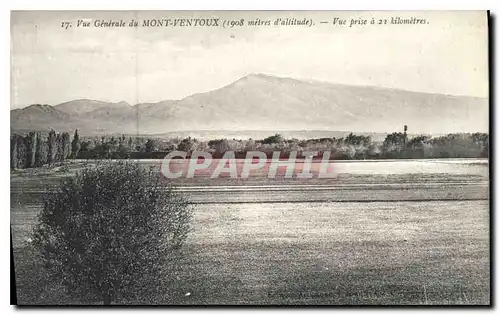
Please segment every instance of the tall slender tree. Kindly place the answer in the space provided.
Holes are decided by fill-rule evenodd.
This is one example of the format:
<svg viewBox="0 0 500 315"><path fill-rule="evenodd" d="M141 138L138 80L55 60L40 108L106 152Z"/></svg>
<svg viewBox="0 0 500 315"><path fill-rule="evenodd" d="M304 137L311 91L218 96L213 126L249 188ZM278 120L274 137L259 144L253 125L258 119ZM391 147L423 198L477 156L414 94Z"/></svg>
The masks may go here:
<svg viewBox="0 0 500 315"><path fill-rule="evenodd" d="M48 139L48 154L47 159L49 166L56 161L55 160L57 150L56 137L57 137L55 132L53 129L49 132Z"/></svg>
<svg viewBox="0 0 500 315"><path fill-rule="evenodd" d="M407 139L407 132L408 128L407 125L404 125L404 134L403 145L404 149L406 147Z"/></svg>
<svg viewBox="0 0 500 315"><path fill-rule="evenodd" d="M81 147L79 135L78 133L78 129L76 129L74 135L71 145L71 157L72 159L76 159L80 150Z"/></svg>
<svg viewBox="0 0 500 315"><path fill-rule="evenodd" d="M17 136L16 138L17 146L17 168L26 168L27 166L27 148L25 142L25 138L21 136Z"/></svg>
<svg viewBox="0 0 500 315"><path fill-rule="evenodd" d="M61 135L62 153L62 161L63 161L69 158L71 153L71 141L69 133L65 132L64 131Z"/></svg>
<svg viewBox="0 0 500 315"><path fill-rule="evenodd" d="M36 162L37 166L42 166L48 163L48 151L49 153L48 146L48 140L43 138L42 136L39 132L38 137L39 137L37 150L36 157Z"/></svg>
<svg viewBox="0 0 500 315"><path fill-rule="evenodd" d="M35 160L34 165L35 167L39 167L45 164L46 156L46 151L44 155L44 153L43 151L44 143L42 138L40 132L37 132L36 135L36 140L37 144L35 152Z"/></svg>
<svg viewBox="0 0 500 315"><path fill-rule="evenodd" d="M12 135L11 138L11 160L11 168L17 168L18 166L18 150L17 135Z"/></svg>
<svg viewBox="0 0 500 315"><path fill-rule="evenodd" d="M36 166L35 157L36 157L37 141L37 136L36 132L31 131L25 138L26 152L26 166L27 168L34 167Z"/></svg>

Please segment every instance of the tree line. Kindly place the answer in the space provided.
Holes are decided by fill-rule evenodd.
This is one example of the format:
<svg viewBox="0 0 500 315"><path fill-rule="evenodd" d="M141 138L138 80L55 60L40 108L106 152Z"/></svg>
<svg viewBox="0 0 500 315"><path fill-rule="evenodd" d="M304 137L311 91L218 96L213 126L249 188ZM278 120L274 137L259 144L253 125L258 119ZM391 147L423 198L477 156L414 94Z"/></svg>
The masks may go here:
<svg viewBox="0 0 500 315"><path fill-rule="evenodd" d="M322 152L330 151L332 159L387 159L410 158L479 158L488 157L489 137L487 133L475 133L471 134L459 133L436 137L421 135L411 137L405 132L395 132L387 135L384 141L374 141L370 136L351 134L345 137L335 138L303 139L285 139L281 134L276 134L263 139L216 139L205 141L193 137L181 138L158 138L130 137L127 142L124 138L116 138L87 140L80 151L80 158L87 158L162 158L169 152L175 150L188 152L203 151L211 153L213 157L220 157L227 151L234 151L237 157L244 157L248 151L260 151L272 156L273 151L281 151L283 156L292 151L317 151L320 156Z"/></svg>
<svg viewBox="0 0 500 315"><path fill-rule="evenodd" d="M15 135L11 136L11 168L27 168L63 162L68 159L160 159L173 150L190 152L197 151L205 151L211 153L214 158L220 157L227 151L235 151L237 157L245 157L247 151L260 151L272 156L273 151L280 151L284 157L291 151L317 151L320 157L324 151L330 151L332 159L346 160L353 159L447 158L485 158L489 156L489 135L485 133L458 133L435 137L426 135L408 136L406 125L402 132L395 132L387 135L383 141L374 141L370 136L351 134L345 137L337 138L325 138L301 140L297 139L286 139L279 133L260 140L246 139L217 139L206 141L200 140L193 137L181 138L151 138L135 136L106 136L81 138L76 129L72 140L67 132L57 133L52 129L45 138L38 132L31 132L25 136Z"/></svg>
<svg viewBox="0 0 500 315"><path fill-rule="evenodd" d="M15 134L11 136L11 168L26 168L39 167L48 164L49 166L55 163L62 162L70 158L77 158L80 148L80 137L76 129L72 141L68 132L57 133L52 129L45 138L40 132L30 132L25 136Z"/></svg>

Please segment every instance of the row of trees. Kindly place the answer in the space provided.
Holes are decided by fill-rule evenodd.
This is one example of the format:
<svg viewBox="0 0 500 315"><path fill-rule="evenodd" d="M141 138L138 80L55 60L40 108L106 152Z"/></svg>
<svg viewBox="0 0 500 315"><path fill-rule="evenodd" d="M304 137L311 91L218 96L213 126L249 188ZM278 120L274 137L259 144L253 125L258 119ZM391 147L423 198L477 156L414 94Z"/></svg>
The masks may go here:
<svg viewBox="0 0 500 315"><path fill-rule="evenodd" d="M249 151L259 151L272 154L273 151L280 151L285 154L291 151L332 151L335 159L417 158L462 157L488 157L489 137L486 133L463 134L450 134L445 136L433 137L422 135L409 138L406 132L396 132L387 135L384 141L373 141L371 137L352 133L345 137L339 138L327 138L300 140L296 139L285 139L279 133L261 140L245 139L219 139L204 141L190 137L182 139L176 138L165 139L157 138L143 138L137 137L126 140L125 137L94 140L88 140L82 143L81 158L104 158L108 157L121 158L160 158L167 152L174 150L190 152L195 151L206 151L215 156L221 155L227 151L234 151L244 154Z"/></svg>
<svg viewBox="0 0 500 315"><path fill-rule="evenodd" d="M284 155L291 151L317 151L321 153L330 150L332 159L371 159L424 158L477 158L488 157L489 152L489 136L485 133L463 134L449 134L445 136L434 137L422 135L409 138L405 132L396 132L387 135L384 141L373 141L370 136L351 134L345 137L337 138L327 138L300 140L296 139L284 139L281 135L277 134L262 140L251 140L221 139L208 141L207 143L190 138L182 140L177 150L188 151L201 150L210 152L216 156L221 155L227 150L244 153L248 151L261 151L270 154L274 151L281 151Z"/></svg>
<svg viewBox="0 0 500 315"><path fill-rule="evenodd" d="M45 139L40 132L31 132L24 136L15 134L11 136L11 168L24 168L39 167L46 164L51 165L55 163L62 162L69 158L76 158L80 150L80 140L77 129L71 141L70 136L67 132L61 133L57 133L52 129Z"/></svg>
<svg viewBox="0 0 500 315"><path fill-rule="evenodd" d="M407 135L405 126L404 132L396 132L387 135L384 141L373 141L370 136L351 134L345 137L337 138L327 138L300 140L296 139L285 139L281 134L276 134L261 140L221 139L202 141L192 137L163 139L157 138L114 136L108 137L104 136L81 139L76 130L72 140L67 132L58 134L52 130L45 139L37 132L31 132L25 136L15 135L11 136L11 167L16 168L38 167L42 165L60 162L70 158L91 159L122 158L120 159L162 158L169 152L176 150L189 152L196 151L203 151L210 152L214 157L221 156L227 151L235 151L242 157L249 151L260 151L272 155L272 151L281 151L283 156L292 151L318 151L320 155L325 151L330 151L332 159L371 159L424 158L448 158L452 157L463 158L472 158L489 157L489 137L487 133L459 134L449 134L445 136L435 137L423 135L411 137Z"/></svg>

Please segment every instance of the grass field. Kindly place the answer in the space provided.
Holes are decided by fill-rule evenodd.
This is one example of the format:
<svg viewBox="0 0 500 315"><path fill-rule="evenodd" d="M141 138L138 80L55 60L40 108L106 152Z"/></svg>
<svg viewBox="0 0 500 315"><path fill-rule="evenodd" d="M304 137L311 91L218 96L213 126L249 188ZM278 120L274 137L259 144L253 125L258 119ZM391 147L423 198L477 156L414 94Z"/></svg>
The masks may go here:
<svg viewBox="0 0 500 315"><path fill-rule="evenodd" d="M374 304L490 304L489 214L488 185L473 185L487 180L487 163L479 166L467 165L459 173L456 166L453 172L419 172L414 170L385 175L374 172L363 181L363 174L343 173L344 183L356 192L356 198L364 198L362 202L349 201L352 195L346 192L348 187L324 191L320 194L335 196L345 194L342 202L314 202L319 191L305 190L292 202L281 202L279 197L263 199L264 193L249 203L228 202L228 198L220 191L208 191L204 193L215 203L195 205L194 229L184 248L185 256L176 275L177 280L165 291L173 304L332 304L341 305ZM50 173L50 177L31 175L29 182L21 179L27 175L15 174L12 178L11 228L13 236L17 291L20 304L40 304L79 303L67 299L62 288L47 281L27 242L40 207L39 196L32 192L66 172ZM412 190L394 188L388 190L353 188L362 183L381 184L403 182L405 177L408 183L430 183L422 196L452 196L451 200L411 201ZM233 193L231 200L248 199L254 192L241 190ZM479 196L478 200L454 200L457 195ZM443 182L459 184L445 187L444 195L440 186L430 184ZM268 195L286 195L286 191L282 192L269 191ZM393 195L392 202L374 201L388 199Z"/></svg>

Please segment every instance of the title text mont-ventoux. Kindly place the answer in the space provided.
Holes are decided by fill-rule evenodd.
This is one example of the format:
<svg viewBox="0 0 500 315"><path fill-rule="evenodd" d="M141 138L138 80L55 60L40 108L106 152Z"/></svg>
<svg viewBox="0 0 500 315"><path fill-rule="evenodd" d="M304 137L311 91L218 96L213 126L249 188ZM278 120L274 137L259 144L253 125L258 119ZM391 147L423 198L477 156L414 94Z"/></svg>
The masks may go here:
<svg viewBox="0 0 500 315"><path fill-rule="evenodd" d="M132 27L155 28L162 27L166 28L185 27L215 27L230 28L248 26L252 27L261 26L301 26L310 27L316 25L316 21L307 18L277 18L272 20L256 18L252 19L235 19L205 18L158 18L160 19L131 20L127 21L122 19L118 20L90 19L78 19L74 25L78 28L121 28ZM373 17L368 19L359 17L355 18L344 19L337 17L323 21L317 21L320 24L326 24L338 27L356 27L382 25L416 25L429 24L426 19L414 17L398 17L378 18ZM73 22L67 21L63 21L60 26L66 29L74 26Z"/></svg>

